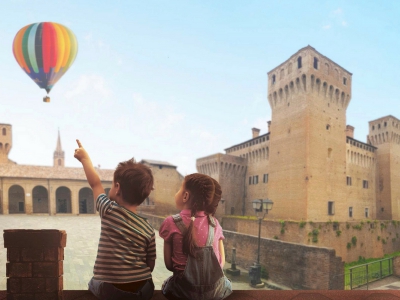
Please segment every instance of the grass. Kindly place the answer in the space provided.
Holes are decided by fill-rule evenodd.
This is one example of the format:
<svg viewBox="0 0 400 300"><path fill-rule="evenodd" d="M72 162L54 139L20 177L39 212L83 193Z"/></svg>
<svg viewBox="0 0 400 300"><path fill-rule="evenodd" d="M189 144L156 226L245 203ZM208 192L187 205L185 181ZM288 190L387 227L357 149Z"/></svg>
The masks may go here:
<svg viewBox="0 0 400 300"><path fill-rule="evenodd" d="M382 272L381 270L379 261L385 258L389 258L400 255L400 251L385 255L383 258L373 258L365 259L364 257L360 256L358 261L351 262L345 264L345 288L346 290L350 289L350 270L352 267L352 281L353 287L363 285L367 283L366 264L368 264L368 282L370 282L379 279L381 275L385 277L389 275L389 260L382 261ZM353 268L359 266L359 268ZM390 267L393 269L393 266Z"/></svg>

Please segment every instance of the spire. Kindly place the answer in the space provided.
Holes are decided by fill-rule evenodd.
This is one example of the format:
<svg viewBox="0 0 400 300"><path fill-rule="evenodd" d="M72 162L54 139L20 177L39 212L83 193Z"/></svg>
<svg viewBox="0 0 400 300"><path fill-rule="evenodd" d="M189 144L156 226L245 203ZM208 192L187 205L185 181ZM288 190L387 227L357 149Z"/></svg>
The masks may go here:
<svg viewBox="0 0 400 300"><path fill-rule="evenodd" d="M53 160L53 166L58 167L56 166L60 166L64 167L64 161L65 155L64 157L64 152L62 149L61 145L60 132L58 127L58 136L56 150L54 151Z"/></svg>
<svg viewBox="0 0 400 300"><path fill-rule="evenodd" d="M60 132L58 127L58 135L57 146L55 152L61 153L62 151L60 136Z"/></svg>

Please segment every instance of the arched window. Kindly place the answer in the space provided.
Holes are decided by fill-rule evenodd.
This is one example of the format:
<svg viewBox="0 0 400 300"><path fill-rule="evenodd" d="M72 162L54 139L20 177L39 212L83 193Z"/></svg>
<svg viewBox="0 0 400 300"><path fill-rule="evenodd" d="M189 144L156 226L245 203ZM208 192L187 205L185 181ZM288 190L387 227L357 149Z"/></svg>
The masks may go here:
<svg viewBox="0 0 400 300"><path fill-rule="evenodd" d="M276 75L272 75L272 84L275 84L276 80Z"/></svg>
<svg viewBox="0 0 400 300"><path fill-rule="evenodd" d="M302 66L302 57L300 57L302 56L298 57L297 61L298 63L298 68L301 68Z"/></svg>
<svg viewBox="0 0 400 300"><path fill-rule="evenodd" d="M5 136L6 134L6 128L3 128L2 131L2 135Z"/></svg>
<svg viewBox="0 0 400 300"><path fill-rule="evenodd" d="M318 58L314 57L314 69L318 69L319 62Z"/></svg>

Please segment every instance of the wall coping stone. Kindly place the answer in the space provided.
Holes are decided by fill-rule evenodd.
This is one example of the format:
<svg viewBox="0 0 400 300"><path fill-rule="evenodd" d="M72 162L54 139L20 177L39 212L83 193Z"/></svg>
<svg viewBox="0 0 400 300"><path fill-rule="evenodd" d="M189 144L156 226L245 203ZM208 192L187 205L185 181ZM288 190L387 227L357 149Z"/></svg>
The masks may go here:
<svg viewBox="0 0 400 300"><path fill-rule="evenodd" d="M28 229L8 229L10 230L5 230L3 235L4 239L4 248L36 248L59 247L66 247L66 240L67 236L65 230L47 229L36 230Z"/></svg>

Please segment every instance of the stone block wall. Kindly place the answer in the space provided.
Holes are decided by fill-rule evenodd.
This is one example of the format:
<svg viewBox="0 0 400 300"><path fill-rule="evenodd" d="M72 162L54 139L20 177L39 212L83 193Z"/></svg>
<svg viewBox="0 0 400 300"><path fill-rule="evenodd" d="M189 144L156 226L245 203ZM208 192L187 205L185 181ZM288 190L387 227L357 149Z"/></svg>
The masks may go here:
<svg viewBox="0 0 400 300"><path fill-rule="evenodd" d="M22 299L38 299L42 300L51 299L63 299L62 293L63 287L63 271L64 249L66 245L66 232L62 230L24 230L15 229L11 230L4 230L4 247L7 248L7 262L6 266L7 286L7 300Z"/></svg>

